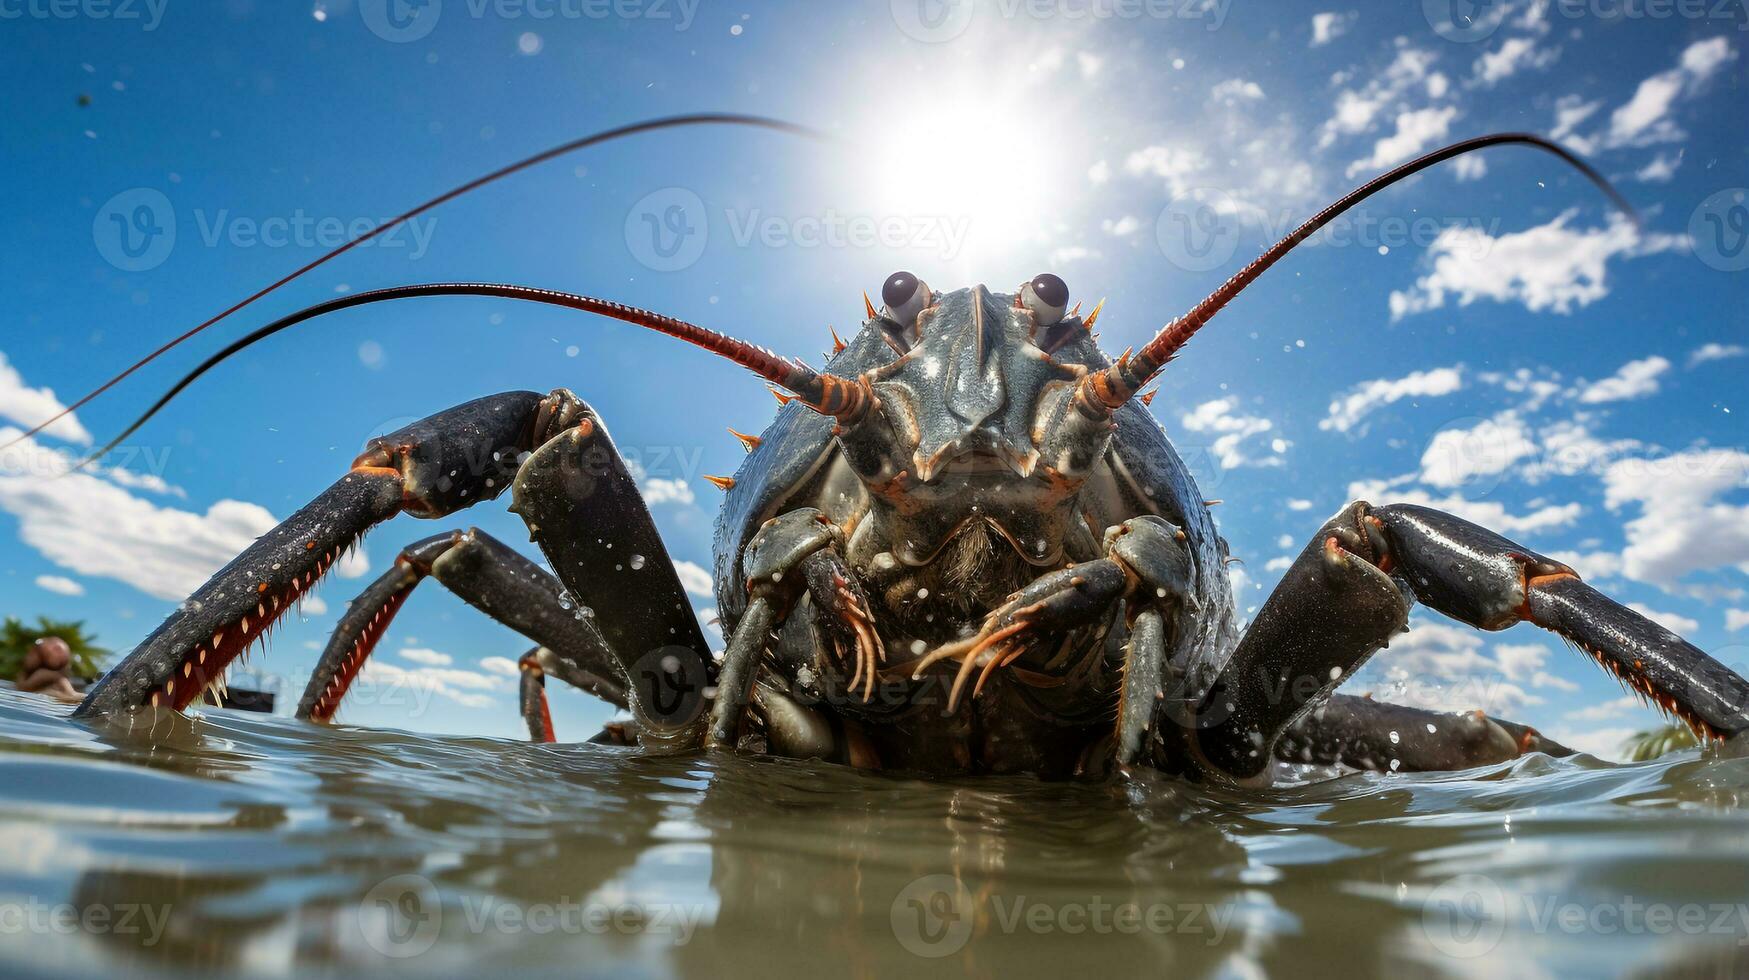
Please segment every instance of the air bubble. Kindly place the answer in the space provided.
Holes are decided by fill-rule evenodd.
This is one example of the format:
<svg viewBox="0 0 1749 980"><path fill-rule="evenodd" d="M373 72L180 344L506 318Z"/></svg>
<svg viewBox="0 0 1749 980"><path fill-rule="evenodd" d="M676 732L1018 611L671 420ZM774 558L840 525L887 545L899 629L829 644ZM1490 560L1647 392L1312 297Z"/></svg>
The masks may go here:
<svg viewBox="0 0 1749 980"><path fill-rule="evenodd" d="M645 566L646 560L644 556L638 554L634 554L629 561L630 567L635 570L640 570Z"/></svg>

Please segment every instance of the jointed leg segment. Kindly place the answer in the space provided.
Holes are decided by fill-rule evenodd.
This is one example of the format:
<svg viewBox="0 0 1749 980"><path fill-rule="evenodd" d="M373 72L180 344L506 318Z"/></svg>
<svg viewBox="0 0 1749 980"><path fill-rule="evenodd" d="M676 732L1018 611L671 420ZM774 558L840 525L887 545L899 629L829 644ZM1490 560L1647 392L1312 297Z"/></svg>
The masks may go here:
<svg viewBox="0 0 1749 980"><path fill-rule="evenodd" d="M1402 629L1416 597L1446 615L1482 629L1497 630L1525 620L1554 631L1601 663L1627 685L1707 737L1725 737L1749 729L1749 683L1696 648L1585 585L1571 569L1461 519L1427 508L1408 505L1377 507L1357 501L1332 518L1290 568L1231 657L1212 678L1193 679L1188 698L1193 714L1182 732L1191 755L1206 767L1243 780L1261 772L1282 734Z"/></svg>

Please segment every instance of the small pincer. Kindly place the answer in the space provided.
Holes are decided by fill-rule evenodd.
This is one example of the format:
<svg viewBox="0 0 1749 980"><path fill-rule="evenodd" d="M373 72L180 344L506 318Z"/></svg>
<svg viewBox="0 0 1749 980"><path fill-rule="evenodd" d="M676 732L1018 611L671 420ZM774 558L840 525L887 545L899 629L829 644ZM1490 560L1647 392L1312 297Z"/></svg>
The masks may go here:
<svg viewBox="0 0 1749 980"><path fill-rule="evenodd" d="M1027 633L1050 634L1068 631L1096 620L1124 593L1128 579L1124 570L1118 563L1110 561L1092 561L1044 575L1029 584L989 617L984 631L994 644L1006 641L1011 649L1023 645L1029 638Z"/></svg>
<svg viewBox="0 0 1749 980"><path fill-rule="evenodd" d="M1181 605L1195 612L1199 608L1195 596L1195 570L1185 531L1159 516L1147 515L1126 521L1108 530L1105 537L1107 555L1122 565L1134 578L1132 589L1142 601L1167 607Z"/></svg>
<svg viewBox="0 0 1749 980"><path fill-rule="evenodd" d="M800 508L780 515L766 522L751 539L743 553L742 566L750 595L767 597L785 607L807 582L799 570L808 557L821 550L842 545L842 532L820 511L810 508Z"/></svg>

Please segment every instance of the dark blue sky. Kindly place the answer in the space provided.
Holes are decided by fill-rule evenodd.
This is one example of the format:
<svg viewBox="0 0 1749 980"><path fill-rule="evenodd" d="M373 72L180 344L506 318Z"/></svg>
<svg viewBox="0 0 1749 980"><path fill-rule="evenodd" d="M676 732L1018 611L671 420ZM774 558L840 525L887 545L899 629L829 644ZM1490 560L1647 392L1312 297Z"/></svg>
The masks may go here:
<svg viewBox="0 0 1749 980"><path fill-rule="evenodd" d="M1198 471L1243 567L1241 606L1254 606L1323 517L1354 496L1436 502L1559 556L1741 669L1749 662L1749 463L1741 421L1746 335L1744 11L1712 8L1713 16L1624 16L1618 3L1483 5L1475 21L1454 22L1440 0L1354 12L1297 4L1024 0L777 4L549 1L0 3L8 260L0 266L0 427L38 421L144 353L356 231L476 175L583 133L650 116L714 109L784 116L842 137L836 149L768 133L719 129L661 133L559 159L441 208L387 242L346 255L179 348L41 439L0 456L0 613L84 618L107 644L126 651L237 548L332 481L369 436L485 392L570 386L591 402L644 471L658 521L677 560L707 567L717 493L701 475L734 471L742 450L723 428L762 429L775 403L746 373L668 340L574 314L468 299L407 302L339 314L262 344L199 383L141 432L107 473L53 480L64 452L109 436L201 356L266 319L345 291L444 279L500 280L582 291L664 311L811 359L861 319L861 294L901 267L944 289L981 282L1005 290L1041 271L1056 271L1087 304L1109 297L1099 328L1109 350L1141 342L1294 223L1376 171L1454 138L1510 128L1552 135L1594 159L1646 216L1643 232L1612 215L1598 192L1542 154L1506 147L1393 188L1252 287L1166 372L1153 411ZM1534 628L1484 636L1425 617L1351 686L1425 704L1488 708L1600 749L1653 720L1602 674ZM415 597L378 653L380 683L344 716L363 724L516 736L513 683L498 671L526 645L434 588ZM294 700L327 629L365 579L335 579L260 660ZM398 518L367 540L370 575L414 538L471 522L521 546L527 533L499 507L482 507L439 525ZM562 736L585 737L605 713L580 695L555 705Z"/></svg>

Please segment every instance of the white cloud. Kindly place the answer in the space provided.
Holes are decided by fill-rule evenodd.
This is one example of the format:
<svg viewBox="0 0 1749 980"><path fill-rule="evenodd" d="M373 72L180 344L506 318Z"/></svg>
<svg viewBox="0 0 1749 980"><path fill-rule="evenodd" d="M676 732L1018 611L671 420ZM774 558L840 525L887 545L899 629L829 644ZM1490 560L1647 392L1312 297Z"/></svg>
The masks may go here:
<svg viewBox="0 0 1749 980"><path fill-rule="evenodd" d="M1211 98L1220 101L1260 100L1264 98L1264 92L1257 83L1244 79L1234 78L1216 84L1211 90Z"/></svg>
<svg viewBox="0 0 1749 980"><path fill-rule="evenodd" d="M1287 506L1290 511L1300 512L1309 510L1314 506L1313 502L1309 500L1296 498L1287 501Z"/></svg>
<svg viewBox="0 0 1749 980"><path fill-rule="evenodd" d="M1579 394L1579 401L1589 404L1628 400L1650 396L1660 390L1659 378L1671 369L1671 364L1667 359L1655 355L1624 364L1615 375L1590 384Z"/></svg>
<svg viewBox="0 0 1749 980"><path fill-rule="evenodd" d="M1099 253L1084 246L1076 245L1069 245L1053 248L1048 255L1048 266L1057 267L1100 257Z"/></svg>
<svg viewBox="0 0 1749 980"><path fill-rule="evenodd" d="M386 686L404 685L413 690L438 695L466 707L480 708L493 707L497 702L487 692L501 691L508 684L504 678L449 667L427 666L407 668L379 658L372 658L366 662L359 675L358 682Z"/></svg>
<svg viewBox="0 0 1749 980"><path fill-rule="evenodd" d="M1567 95L1557 100L1555 121L1551 129L1551 138L1557 141L1574 140L1577 127L1595 114L1602 104L1601 100L1586 101L1580 95ZM1582 147L1582 152L1589 152Z"/></svg>
<svg viewBox="0 0 1749 980"><path fill-rule="evenodd" d="M1643 707L1636 696L1626 695L1608 701L1567 712L1565 718L1575 721L1600 721L1624 717Z"/></svg>
<svg viewBox="0 0 1749 980"><path fill-rule="evenodd" d="M1111 173L1111 169L1108 162L1102 159L1095 163L1089 168L1087 176L1089 181L1094 184L1103 184L1109 180Z"/></svg>
<svg viewBox="0 0 1749 980"><path fill-rule="evenodd" d="M702 566L690 561L676 560L673 563L683 588L690 594L706 598L714 597L713 575Z"/></svg>
<svg viewBox="0 0 1749 980"><path fill-rule="evenodd" d="M1628 452L1641 449L1644 444L1632 439L1602 440L1591 432L1592 417L1586 413L1579 413L1569 418L1551 422L1538 431L1537 437L1541 444L1541 456L1533 463L1523 468L1520 475L1529 482L1537 482L1551 475L1570 476L1587 472L1598 472L1610 461Z"/></svg>
<svg viewBox="0 0 1749 980"><path fill-rule="evenodd" d="M1309 47L1317 47L1326 44L1346 33L1358 14L1352 10L1347 12L1325 12L1315 13L1311 19L1312 34Z"/></svg>
<svg viewBox="0 0 1749 980"><path fill-rule="evenodd" d="M1622 559L1618 553L1603 551L1582 552L1574 551L1547 551L1547 557L1572 567L1585 580L1591 582L1620 575L1622 568Z"/></svg>
<svg viewBox="0 0 1749 980"><path fill-rule="evenodd" d="M1401 378L1372 380L1361 382L1330 403L1328 416L1319 422L1319 429L1347 432L1364 417L1379 407L1394 403L1404 398L1444 396L1462 388L1462 370L1459 365L1414 372Z"/></svg>
<svg viewBox="0 0 1749 980"><path fill-rule="evenodd" d="M0 418L9 419L26 427L32 427L66 409L50 388L31 388L26 386L20 374L8 362L5 353L0 351ZM42 435L86 445L93 441L91 436L74 415L68 414L44 430Z"/></svg>
<svg viewBox="0 0 1749 980"><path fill-rule="evenodd" d="M1653 236L1643 239L1629 220L1615 215L1605 228L1577 229L1567 227L1577 211L1569 210L1543 225L1494 237L1480 227L1461 226L1444 229L1427 250L1431 271L1417 279L1412 289L1390 293L1389 304L1393 319L1444 307L1449 294L1463 307L1479 299L1520 303L1533 312L1548 310L1565 314L1603 298L1609 292L1606 273L1608 260L1618 257L1635 257L1673 249L1686 244L1684 236Z"/></svg>
<svg viewBox="0 0 1749 980"><path fill-rule="evenodd" d="M1740 630L1749 625L1749 610L1726 609L1725 614L1725 630L1734 632Z"/></svg>
<svg viewBox="0 0 1749 980"><path fill-rule="evenodd" d="M410 661L424 665L433 666L450 666L453 662L453 656L427 648L410 647L399 650L399 656Z"/></svg>
<svg viewBox="0 0 1749 980"><path fill-rule="evenodd" d="M696 498L689 484L682 479L648 478L641 483L640 490L647 505L653 506L666 503L673 503L681 505L689 505L694 503Z"/></svg>
<svg viewBox="0 0 1749 980"><path fill-rule="evenodd" d="M1703 81L1708 79L1722 65L1736 58L1736 53L1727 37L1715 37L1710 39L1694 43L1685 49L1680 59L1680 68L1696 79Z"/></svg>
<svg viewBox="0 0 1749 980"><path fill-rule="evenodd" d="M1245 443L1253 437L1273 430L1274 424L1268 419L1235 412L1237 400L1230 397L1204 402L1182 417L1182 424L1186 431L1216 435L1210 450L1223 468L1232 468L1248 465L1271 466L1282 464L1281 455L1290 444L1283 440L1274 440L1271 445L1275 456L1253 456L1247 453Z"/></svg>
<svg viewBox="0 0 1749 980"><path fill-rule="evenodd" d="M1447 428L1436 433L1421 458L1420 481L1435 487L1448 488L1460 486L1478 477L1502 473L1518 461L1536 454L1539 450L1525 423L1513 411L1506 411L1467 428Z"/></svg>
<svg viewBox="0 0 1749 980"><path fill-rule="evenodd" d="M47 591L66 596L79 596L84 594L85 588L78 582L65 576L47 575L40 575L35 578L35 585Z"/></svg>
<svg viewBox="0 0 1749 980"><path fill-rule="evenodd" d="M1485 87L1491 87L1524 69L1541 69L1553 64L1560 56L1560 48L1539 49L1533 39L1526 37L1507 38L1495 51L1485 53L1474 63L1475 81Z"/></svg>
<svg viewBox="0 0 1749 980"><path fill-rule="evenodd" d="M1168 197L1177 197L1195 188L1194 178L1207 170L1210 164L1206 156L1197 149L1180 146L1150 145L1129 153L1124 162L1124 170L1131 175L1159 177L1164 181Z"/></svg>
<svg viewBox="0 0 1749 980"><path fill-rule="evenodd" d="M1469 500L1456 493L1437 497L1423 490L1395 488L1381 481L1359 481L1349 485L1350 499L1366 499L1375 504L1404 503L1432 507L1505 535L1525 534L1572 525L1583 514L1583 508L1578 504L1544 504L1523 515L1511 513L1500 502Z"/></svg>
<svg viewBox="0 0 1749 980"><path fill-rule="evenodd" d="M1644 79L1628 101L1613 111L1603 141L1606 146L1642 146L1681 139L1684 135L1670 116L1671 108L1679 97L1691 96L1701 89L1722 65L1736 58L1736 53L1727 37L1716 37L1691 44L1682 54L1677 67Z"/></svg>
<svg viewBox="0 0 1749 980"><path fill-rule="evenodd" d="M1719 360L1741 357L1749 353L1749 349L1742 345L1733 344L1707 343L1691 352L1688 359L1688 366L1692 368L1701 364Z"/></svg>
<svg viewBox="0 0 1749 980"><path fill-rule="evenodd" d="M685 506L693 504L696 498L692 489L684 479L676 478L650 477L636 459L625 460L628 473L633 479L648 506L669 503Z"/></svg>
<svg viewBox="0 0 1749 980"><path fill-rule="evenodd" d="M328 612L328 604L320 597L305 592L296 606L303 616L322 616Z"/></svg>
<svg viewBox="0 0 1749 980"><path fill-rule="evenodd" d="M1104 58L1089 52L1079 52L1076 56L1078 66L1083 78L1091 78L1100 72L1105 62Z"/></svg>
<svg viewBox="0 0 1749 980"><path fill-rule="evenodd" d="M1687 574L1732 566L1749 573L1749 505L1732 504L1720 498L1749 486L1749 453L1739 449L1702 449L1672 454L1658 459L1631 458L1613 462L1604 473L1605 504L1614 511L1630 504L1639 505L1639 515L1624 526L1628 543L1623 552L1623 571L1628 577L1673 591Z"/></svg>
<svg viewBox="0 0 1749 980"><path fill-rule="evenodd" d="M1549 734L1557 741L1578 751L1585 752L1602 759L1620 761L1623 745L1639 731L1633 728L1612 726L1580 731L1565 729L1551 730Z"/></svg>
<svg viewBox="0 0 1749 980"><path fill-rule="evenodd" d="M1498 644L1495 648L1495 659L1502 672L1509 680L1520 681L1532 680L1541 673L1550 652L1546 646L1539 644Z"/></svg>
<svg viewBox="0 0 1749 980"><path fill-rule="evenodd" d="M1356 135L1370 130L1381 113L1394 106L1401 106L1405 95L1428 80L1430 69L1438 56L1431 50L1402 45L1398 49L1393 61L1384 71L1367 75L1367 83L1357 89L1344 89L1338 93L1332 117L1323 124L1317 148L1327 148L1340 136Z"/></svg>
<svg viewBox="0 0 1749 980"><path fill-rule="evenodd" d="M1653 160L1635 172L1635 180L1651 183L1661 183L1670 181L1674 176L1682 158L1680 153L1658 153Z"/></svg>
<svg viewBox="0 0 1749 980"><path fill-rule="evenodd" d="M520 678L520 668L517 662L508 658L500 656L491 656L480 659L479 664L488 673L511 678Z"/></svg>
<svg viewBox="0 0 1749 980"><path fill-rule="evenodd" d="M1418 617L1407 633L1396 636L1356 676L1354 685L1358 690L1373 684L1378 699L1436 711L1459 712L1482 710L1489 714L1511 718L1526 708L1540 704L1546 700L1526 687L1531 678L1525 670L1525 656L1520 648L1509 648L1503 661L1497 649L1494 657L1485 653L1483 636L1471 628ZM1508 671L1521 673L1517 681Z"/></svg>
<svg viewBox="0 0 1749 980"><path fill-rule="evenodd" d="M1265 565L1265 571L1270 572L1279 572L1284 571L1291 567L1295 559L1290 556L1279 556L1269 560Z"/></svg>
<svg viewBox="0 0 1749 980"><path fill-rule="evenodd" d="M1105 232L1114 236L1128 236L1137 231L1141 226L1140 221L1132 215L1125 215L1115 219L1104 219L1100 225Z"/></svg>
<svg viewBox="0 0 1749 980"><path fill-rule="evenodd" d="M1467 182L1477 180L1485 176L1487 172L1486 157L1475 154L1461 156L1451 161L1456 179L1461 182Z"/></svg>
<svg viewBox="0 0 1749 980"><path fill-rule="evenodd" d="M28 439L0 454L0 508L18 518L20 539L56 564L79 574L118 580L160 599L181 600L277 522L270 512L256 504L222 499L200 513L159 506L97 476L67 472L67 458ZM17 429L0 429L0 443L19 435Z"/></svg>
<svg viewBox="0 0 1749 980"><path fill-rule="evenodd" d="M1700 627L1699 621L1677 613L1660 611L1640 603L1627 603L1628 607L1643 616L1679 635L1686 636L1693 635Z"/></svg>
<svg viewBox="0 0 1749 980"><path fill-rule="evenodd" d="M1363 172L1385 169L1406 161L1446 138L1452 121L1459 111L1453 106L1438 106L1400 113L1396 118L1396 132L1378 140L1371 155L1348 165L1347 174L1351 177Z"/></svg>

